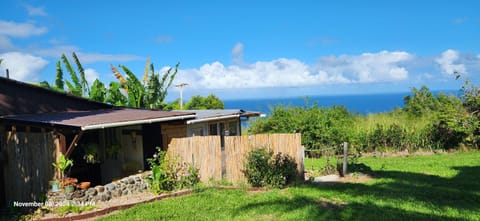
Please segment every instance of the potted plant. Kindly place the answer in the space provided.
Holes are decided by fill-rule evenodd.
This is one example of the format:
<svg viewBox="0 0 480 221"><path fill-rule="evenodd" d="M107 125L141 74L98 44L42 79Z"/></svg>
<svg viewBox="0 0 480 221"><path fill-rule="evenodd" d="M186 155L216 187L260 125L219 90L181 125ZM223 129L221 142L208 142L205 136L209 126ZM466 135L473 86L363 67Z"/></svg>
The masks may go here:
<svg viewBox="0 0 480 221"><path fill-rule="evenodd" d="M66 193L70 193L74 191L76 186L77 186L78 180L75 178L68 177L63 179L63 186Z"/></svg>
<svg viewBox="0 0 480 221"><path fill-rule="evenodd" d="M58 162L52 164L55 168L59 169L61 173L61 175L60 179L61 179L63 183L63 181L65 177L65 170L69 167L73 165L73 161L69 159L67 159L61 152L60 155Z"/></svg>
<svg viewBox="0 0 480 221"><path fill-rule="evenodd" d="M59 189L59 182L60 184L59 180L51 180L53 181L49 181L49 183L52 189L50 190L54 191L58 191Z"/></svg>
<svg viewBox="0 0 480 221"><path fill-rule="evenodd" d="M92 182L82 182L78 185L78 189L79 188L83 190L88 189L90 187L91 183Z"/></svg>
<svg viewBox="0 0 480 221"><path fill-rule="evenodd" d="M106 148L106 152L107 158L112 159L117 159L119 151L121 147L119 144L114 144L110 145L110 146Z"/></svg>
<svg viewBox="0 0 480 221"><path fill-rule="evenodd" d="M75 189L73 185L66 185L64 188L66 193L72 193Z"/></svg>
<svg viewBox="0 0 480 221"><path fill-rule="evenodd" d="M99 161L98 144L92 143L88 143L84 148L84 154L83 159L88 163L93 164L101 162Z"/></svg>

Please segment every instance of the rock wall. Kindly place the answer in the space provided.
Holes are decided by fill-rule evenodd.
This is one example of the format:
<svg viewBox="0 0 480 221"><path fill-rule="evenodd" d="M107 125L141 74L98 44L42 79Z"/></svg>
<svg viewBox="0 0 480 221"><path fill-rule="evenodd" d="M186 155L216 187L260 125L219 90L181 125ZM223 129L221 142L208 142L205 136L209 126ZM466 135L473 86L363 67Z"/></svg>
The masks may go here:
<svg viewBox="0 0 480 221"><path fill-rule="evenodd" d="M103 186L100 185L83 190L78 189L71 193L67 193L63 190L55 191L49 191L47 194L47 200L45 205L54 206L58 206L70 204L84 205L88 203L104 201L108 201L112 199L120 197L125 195L134 194L150 191L146 179L149 173L144 173L142 174L138 174L123 178L123 179L109 183Z"/></svg>

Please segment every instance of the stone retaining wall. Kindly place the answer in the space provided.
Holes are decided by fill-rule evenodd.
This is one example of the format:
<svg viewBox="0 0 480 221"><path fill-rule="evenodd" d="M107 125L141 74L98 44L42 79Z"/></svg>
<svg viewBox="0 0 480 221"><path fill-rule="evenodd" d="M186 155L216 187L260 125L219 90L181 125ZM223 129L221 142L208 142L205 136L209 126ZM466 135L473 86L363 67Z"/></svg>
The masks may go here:
<svg viewBox="0 0 480 221"><path fill-rule="evenodd" d="M100 186L91 187L85 190L78 189L71 193L67 193L63 190L55 191L49 191L47 194L47 198L46 205L53 205L51 206L71 204L82 205L93 202L108 201L115 198L126 195L140 193L150 191L147 183L146 178L148 176L147 172L142 174L138 174L123 178L123 179L109 183L103 186L99 185Z"/></svg>

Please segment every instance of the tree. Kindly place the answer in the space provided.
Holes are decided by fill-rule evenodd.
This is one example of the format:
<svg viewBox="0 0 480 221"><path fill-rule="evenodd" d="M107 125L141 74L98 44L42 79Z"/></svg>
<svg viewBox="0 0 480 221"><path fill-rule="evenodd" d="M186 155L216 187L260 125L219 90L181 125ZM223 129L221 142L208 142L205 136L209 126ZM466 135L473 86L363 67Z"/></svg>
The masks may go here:
<svg viewBox="0 0 480 221"><path fill-rule="evenodd" d="M106 90L105 86L100 80L96 79L92 85L89 95L89 98L92 100L99 102L105 102L106 100L107 88Z"/></svg>
<svg viewBox="0 0 480 221"><path fill-rule="evenodd" d="M116 82L111 82L109 85L109 87L106 94L106 103L108 103L117 106L127 106L127 100L126 96L122 94L120 90L122 87L120 83Z"/></svg>
<svg viewBox="0 0 480 221"><path fill-rule="evenodd" d="M115 76L119 81L120 84L127 94L127 106L139 108L144 106L143 99L143 98L145 94L145 88L144 86L138 79L126 66L122 65L120 65L120 69L121 67L125 73L127 77L126 78L118 71L119 70L112 65L111 66L112 72L113 72Z"/></svg>
<svg viewBox="0 0 480 221"><path fill-rule="evenodd" d="M42 81L38 83L38 86L48 89L52 89L50 85L47 81Z"/></svg>
<svg viewBox="0 0 480 221"><path fill-rule="evenodd" d="M168 104L164 109L165 110L180 110L180 101L181 100L177 99L173 101Z"/></svg>
<svg viewBox="0 0 480 221"><path fill-rule="evenodd" d="M179 63L176 65L174 70L171 68L160 77L160 73L155 74L154 67L147 58L147 62L142 81L139 80L134 73L130 71L125 65L119 65L125 74L125 78L115 66L111 65L112 72L118 80L121 87L127 93L127 106L139 108L162 109L168 105L164 101L167 94L167 90L171 85L178 71Z"/></svg>
<svg viewBox="0 0 480 221"><path fill-rule="evenodd" d="M69 61L65 55L66 54L62 54L61 58L66 68L68 73L70 74L71 80L72 82L65 80L65 84L66 84L68 88L68 92L74 95L83 97L87 97L89 92L88 85L88 84L85 78L84 70L78 58L75 53L74 51L71 56L73 57L78 70L80 73L80 80L77 75L77 74L73 69Z"/></svg>
<svg viewBox="0 0 480 221"><path fill-rule="evenodd" d="M345 141L349 141L354 120L352 115L344 106L335 106L327 108L319 107L315 104L309 106L308 103L303 107L296 107L276 106L271 109L271 113L268 117L258 119L252 123L249 129L253 133L302 133L302 143L308 149L319 149L322 147L334 147Z"/></svg>
<svg viewBox="0 0 480 221"><path fill-rule="evenodd" d="M468 80L467 79L461 89L462 93L463 92L462 96L463 106L473 115L475 115L480 116L480 88L473 84Z"/></svg>
<svg viewBox="0 0 480 221"><path fill-rule="evenodd" d="M59 61L57 61L56 66L56 74L55 87L62 91L64 91L64 87L63 72L61 66L61 62Z"/></svg>
<svg viewBox="0 0 480 221"><path fill-rule="evenodd" d="M223 101L221 101L218 97L213 94L209 94L205 99L205 105L207 109L224 109L224 105Z"/></svg>
<svg viewBox="0 0 480 221"><path fill-rule="evenodd" d="M213 94L211 94L206 97L203 97L199 95L193 96L191 97L190 101L186 103L185 108L189 110L196 110L217 109L224 109L224 104L218 97Z"/></svg>
<svg viewBox="0 0 480 221"><path fill-rule="evenodd" d="M403 111L413 116L419 117L429 113L438 109L438 102L434 95L427 86L422 86L420 90L415 87L411 89L413 94L413 96L408 95L404 97L404 101L405 105L404 106Z"/></svg>
<svg viewBox="0 0 480 221"><path fill-rule="evenodd" d="M80 76L80 82L82 91L82 95L85 96L88 94L89 94L89 88L88 83L85 76L84 70L75 52L73 52L72 55L73 58L79 72Z"/></svg>

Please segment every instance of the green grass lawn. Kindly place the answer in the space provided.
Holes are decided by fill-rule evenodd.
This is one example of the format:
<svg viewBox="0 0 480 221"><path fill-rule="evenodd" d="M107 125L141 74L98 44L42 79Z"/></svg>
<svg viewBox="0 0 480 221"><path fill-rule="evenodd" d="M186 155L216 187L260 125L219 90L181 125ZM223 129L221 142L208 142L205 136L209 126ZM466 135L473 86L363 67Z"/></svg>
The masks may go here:
<svg viewBox="0 0 480 221"><path fill-rule="evenodd" d="M467 153L447 154L427 156L379 158L362 158L358 161L363 167L370 169L377 178L368 183L323 184L305 184L280 190L274 190L262 192L248 192L244 190L221 190L209 188L199 188L193 195L168 199L141 205L104 218L101 220L369 220L480 220L480 152Z"/></svg>

